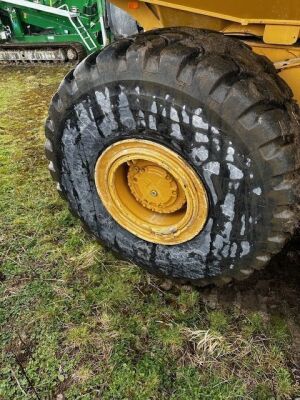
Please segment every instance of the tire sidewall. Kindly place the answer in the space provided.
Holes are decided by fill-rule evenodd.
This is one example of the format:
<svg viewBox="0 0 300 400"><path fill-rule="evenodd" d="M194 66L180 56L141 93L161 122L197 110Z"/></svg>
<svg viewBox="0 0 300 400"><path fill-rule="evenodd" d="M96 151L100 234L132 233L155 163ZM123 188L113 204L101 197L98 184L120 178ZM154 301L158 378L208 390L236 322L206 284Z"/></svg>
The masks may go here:
<svg viewBox="0 0 300 400"><path fill-rule="evenodd" d="M158 91L155 83L140 79L99 83L89 90L82 91L75 101L70 106L60 126L64 143L60 161L62 173L62 184L73 207L96 237L127 259L131 260L157 274L192 280L197 280L226 273L230 274L242 264L250 263L253 256L252 247L257 251L260 242L265 241L266 233L264 227L270 217L270 207L263 196L252 193L257 188L262 188L267 172L257 167L259 160L249 158L248 150L234 130L234 126L229 126L228 121L222 121L210 104L205 104L198 98L184 94L181 88L162 85ZM136 237L117 224L106 211L97 193L94 182L94 170L97 159L108 146L117 141L135 137L139 139L152 140L166 146L181 155L195 170L208 188L210 201L210 214L206 225L202 232L189 242L174 246L153 245ZM68 134L66 126L74 124L75 130L85 130L84 134L80 133L80 140L87 140L98 133L96 141L84 146L88 152L92 150L93 156L88 158L88 176L89 184L85 186L92 201L86 202L87 195L82 196L80 210L77 201L73 200L67 180L71 178L69 172L64 175L65 159L75 160L76 145L72 146L78 139L74 138L74 130L70 133L69 142L64 142L64 137ZM102 93L104 97L106 91L115 93L110 100L114 116L119 127L108 134L100 135L97 117L91 113L90 124L94 124L93 133L90 126L78 126L78 107L82 106L88 116L90 108L94 110L101 106L97 100L96 93ZM239 189L240 194L234 212L234 217L230 216L232 209L223 212L229 185L243 184L241 179L228 181L228 167L226 170L228 148L234 146L238 151L234 150L240 157L235 167L242 171L243 177L246 171L253 176L244 189ZM126 96L129 110L136 108L137 99L144 114L145 125L130 126L130 117L125 125L118 110L120 106L120 93ZM203 170L203 165L209 162L216 163L216 159L206 157L206 143L215 147L214 151L207 151L208 154L217 156L217 146L222 147L223 155L219 168L223 173L211 174L212 181L208 182ZM156 130L151 129L149 119L153 102L156 102L156 118L160 120L156 125ZM179 125L181 138L169 136L172 125ZM201 160L195 156L195 150L202 148L204 153ZM179 115L182 108L189 117L189 123L184 124L183 120L187 116ZM79 163L75 161L73 174L81 173L75 170ZM212 197L210 185L215 186L215 193ZM247 158L251 161L251 173L247 165ZM81 209L85 203L89 203L85 212ZM248 198L243 207L242 196ZM207 133L200 127L208 125ZM92 210L93 218L86 216ZM167 117L162 118L163 108ZM175 109L177 116L172 118ZM229 225L232 233L228 235ZM223 184L227 180L227 188ZM195 128L195 118L198 124Z"/></svg>

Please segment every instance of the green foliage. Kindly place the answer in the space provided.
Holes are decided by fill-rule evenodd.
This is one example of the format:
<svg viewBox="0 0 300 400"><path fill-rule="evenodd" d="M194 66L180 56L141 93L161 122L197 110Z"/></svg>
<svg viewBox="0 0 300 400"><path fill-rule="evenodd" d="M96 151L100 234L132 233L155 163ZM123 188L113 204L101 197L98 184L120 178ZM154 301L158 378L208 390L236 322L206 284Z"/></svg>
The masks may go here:
<svg viewBox="0 0 300 400"><path fill-rule="evenodd" d="M228 315L226 315L223 311L219 310L215 311L210 312L208 316L210 324L210 328L215 331L222 333L225 333L227 329L228 331L229 325L229 320Z"/></svg>
<svg viewBox="0 0 300 400"><path fill-rule="evenodd" d="M281 398L288 397L292 395L294 391L293 386L293 384L290 373L286 368L280 367L276 372L276 380L275 378L277 389L278 397Z"/></svg>
<svg viewBox="0 0 300 400"><path fill-rule="evenodd" d="M270 335L275 344L279 346L284 348L286 344L290 342L290 334L287 326L285 321L281 317L277 316L273 316L271 319L270 324L270 330L269 328Z"/></svg>
<svg viewBox="0 0 300 400"><path fill-rule="evenodd" d="M259 383L255 388L252 394L252 396L254 400L275 400L273 392L270 387L266 384L262 383Z"/></svg>
<svg viewBox="0 0 300 400"><path fill-rule="evenodd" d="M57 195L48 174L43 152L43 125L49 101L66 69L60 67L30 68L20 69L0 68L0 218L1 222L0 243L1 286L0 341L3 349L0 364L0 398L7 400L36 399L36 393L43 399L55 399L61 393L67 399L140 400L253 399L262 400L290 398L297 393L297 387L292 380L289 368L290 336L285 319L277 317L266 319L260 314L241 310L237 316L220 307L212 311L207 309L202 301L202 292L186 287L166 292L160 288L160 281L149 276L135 266L117 260L83 232L78 221L71 216L66 206Z"/></svg>

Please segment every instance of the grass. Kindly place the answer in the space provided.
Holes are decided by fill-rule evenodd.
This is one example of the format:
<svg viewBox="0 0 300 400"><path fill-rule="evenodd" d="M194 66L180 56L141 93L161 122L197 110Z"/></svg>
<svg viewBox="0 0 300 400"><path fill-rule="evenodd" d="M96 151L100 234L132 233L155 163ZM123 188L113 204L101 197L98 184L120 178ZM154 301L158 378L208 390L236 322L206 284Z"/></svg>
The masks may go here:
<svg viewBox="0 0 300 400"><path fill-rule="evenodd" d="M66 70L65 67L39 68L34 67L21 69L0 68L0 250L1 308L0 315L2 360L0 364L0 399L70 399L137 400L160 399L182 400L205 399L290 399L299 394L299 387L293 377L291 365L292 340L288 325L289 316L253 311L230 304L224 305L211 301L212 291L197 291L186 286L165 290L162 282L125 262L118 261L84 233L78 221L71 216L66 205L57 195L49 177L43 152L43 125L49 101ZM205 301L208 292L210 301Z"/></svg>

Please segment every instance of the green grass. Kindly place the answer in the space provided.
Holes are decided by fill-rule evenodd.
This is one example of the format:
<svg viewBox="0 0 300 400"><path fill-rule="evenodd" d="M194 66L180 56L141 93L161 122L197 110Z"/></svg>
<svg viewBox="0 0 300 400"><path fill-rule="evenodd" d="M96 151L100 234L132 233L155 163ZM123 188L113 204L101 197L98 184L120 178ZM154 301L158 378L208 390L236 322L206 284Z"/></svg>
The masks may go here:
<svg viewBox="0 0 300 400"><path fill-rule="evenodd" d="M2 362L1 360L0 399L70 399L137 400L160 399L182 400L205 399L290 399L300 391L293 379L290 367L291 353L291 338L286 318L279 315L269 315L231 306L214 305L210 307L203 299L204 293L184 286L165 291L161 282L128 263L117 260L84 233L79 222L70 215L64 202L59 198L49 177L43 152L43 125L50 99L67 69L60 67L47 68L0 69L0 221L1 309L0 313Z"/></svg>

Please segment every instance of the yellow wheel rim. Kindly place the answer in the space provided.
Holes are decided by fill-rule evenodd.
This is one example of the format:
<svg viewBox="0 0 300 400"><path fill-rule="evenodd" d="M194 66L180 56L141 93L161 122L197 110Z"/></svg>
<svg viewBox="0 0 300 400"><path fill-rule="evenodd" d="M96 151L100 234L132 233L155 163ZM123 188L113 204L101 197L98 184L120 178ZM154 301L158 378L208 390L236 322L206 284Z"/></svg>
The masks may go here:
<svg viewBox="0 0 300 400"><path fill-rule="evenodd" d="M95 169L95 181L98 193L102 202L114 220L127 230L140 238L153 243L168 245L180 244L192 239L202 230L206 222L208 214L208 200L206 190L200 178L184 159L171 150L164 146L148 140L130 139L117 142L106 149L98 158Z"/></svg>

